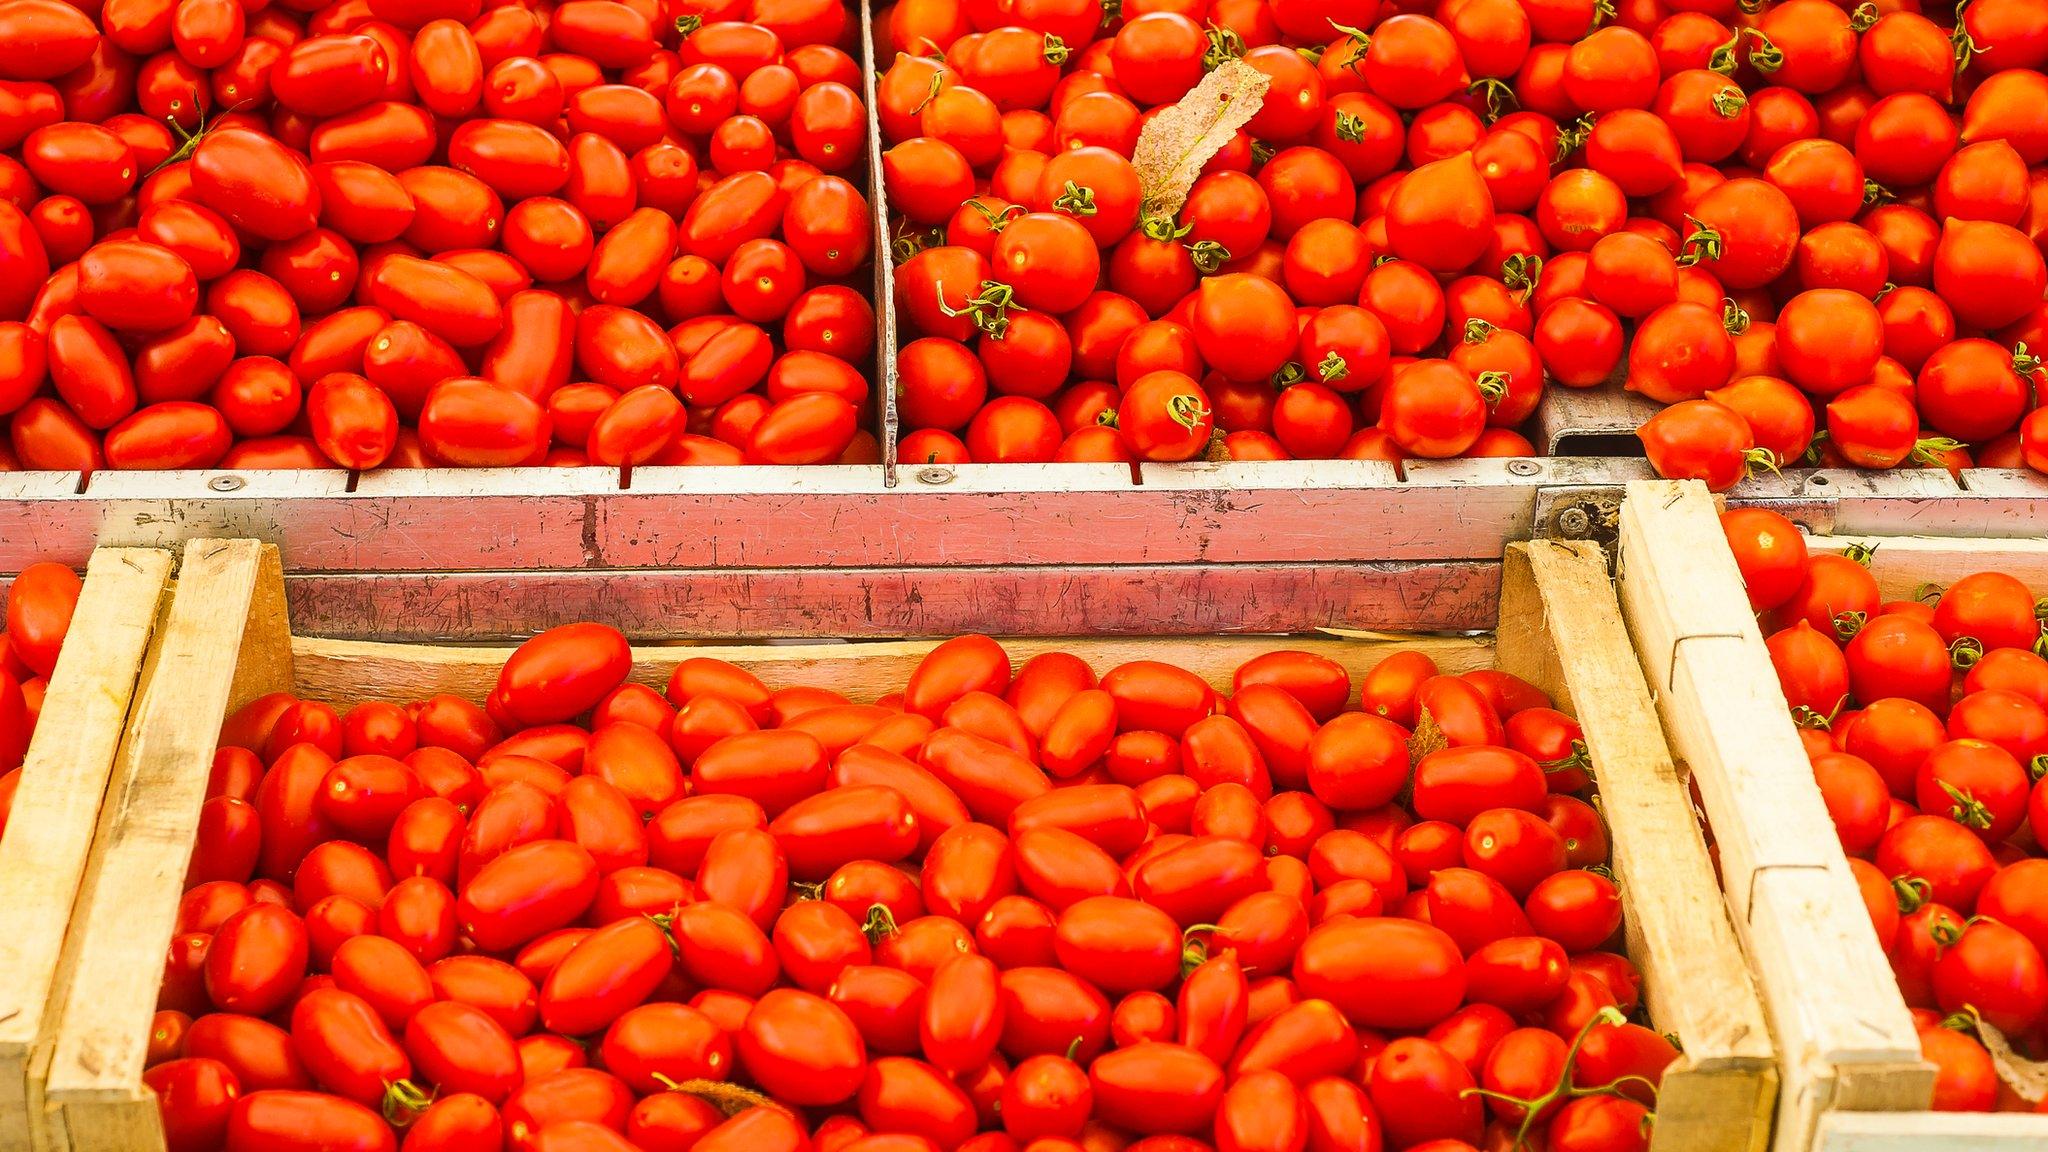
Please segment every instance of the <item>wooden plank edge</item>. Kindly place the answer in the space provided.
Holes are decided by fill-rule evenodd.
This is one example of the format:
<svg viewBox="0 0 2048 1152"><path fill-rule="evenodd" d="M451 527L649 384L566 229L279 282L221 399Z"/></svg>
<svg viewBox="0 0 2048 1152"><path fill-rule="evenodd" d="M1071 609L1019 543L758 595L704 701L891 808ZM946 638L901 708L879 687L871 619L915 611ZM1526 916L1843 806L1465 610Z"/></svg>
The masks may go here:
<svg viewBox="0 0 2048 1152"><path fill-rule="evenodd" d="M1946 586L1968 575L1995 571L2010 575L2048 596L2048 539L2007 539L1978 537L1890 536L1822 536L1808 536L1808 552L1841 554L1856 546L1867 551L1867 565L1877 581L1884 600L1912 599L1925 584Z"/></svg>
<svg viewBox="0 0 2048 1152"><path fill-rule="evenodd" d="M2037 1152L2048 1147L2048 1116L2019 1113L1973 1113L1918 1111L1903 1113L1868 1113L1836 1112L1822 1119L1812 1144L1813 1152Z"/></svg>
<svg viewBox="0 0 2048 1152"><path fill-rule="evenodd" d="M154 1102L140 1080L157 990L220 724L233 693L256 691L258 677L288 667L288 657L251 650L252 638L268 631L274 644L283 619L251 619L283 601L275 549L255 541L200 540L187 543L169 612L146 665L134 710L123 734L75 927L77 962L63 974L56 1040L51 1053L44 1105L31 1114L38 1146L57 1152L96 1152L100 1149L162 1147Z"/></svg>
<svg viewBox="0 0 2048 1152"><path fill-rule="evenodd" d="M1657 1097L1656 1121L1648 1152L1763 1152L1770 1145L1778 1099L1779 1077L1776 1062L1746 1057L1727 1067L1699 1067L1684 1057L1665 1071Z"/></svg>
<svg viewBox="0 0 2048 1152"><path fill-rule="evenodd" d="M171 554L158 550L104 548L91 554L71 628L50 680L36 735L25 759L5 838L0 838L0 906L8 909L7 931L0 935L0 1151L28 1148L29 1110L40 1097L40 1076L50 1042L51 996L65 963L68 928L88 866L101 803L169 577Z"/></svg>
<svg viewBox="0 0 2048 1152"><path fill-rule="evenodd" d="M1825 865L1833 841L1832 824L1805 767L1805 757L1718 522L1718 511L1703 485L1633 485L1622 512L1619 568L1623 610L1664 719L1673 750L1689 763L1707 807L1722 854L1721 867L1737 918L1747 915L1749 874L1764 866ZM1768 771L1754 766L1760 761L1798 767Z"/></svg>

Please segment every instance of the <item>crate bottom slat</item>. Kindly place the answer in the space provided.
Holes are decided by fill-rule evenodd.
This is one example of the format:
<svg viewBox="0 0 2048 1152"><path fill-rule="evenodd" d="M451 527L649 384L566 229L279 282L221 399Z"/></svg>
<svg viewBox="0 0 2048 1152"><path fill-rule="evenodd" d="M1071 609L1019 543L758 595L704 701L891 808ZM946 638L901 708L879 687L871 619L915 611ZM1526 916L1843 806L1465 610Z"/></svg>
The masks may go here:
<svg viewBox="0 0 2048 1152"><path fill-rule="evenodd" d="M1492 666L1492 637L1395 637L1367 640L1326 637L1193 637L1004 639L1003 645L1017 664L1043 652L1067 651L1102 671L1128 660L1165 658L1221 687L1228 687L1235 667L1256 655L1282 649L1306 650L1336 661L1356 677L1397 648L1425 652L1448 674ZM481 703L488 695L512 648L406 645L299 637L293 638L294 692L307 698L324 700L343 710L367 699L417 699L442 692ZM679 662L704 656L741 664L773 689L800 685L834 690L861 704L900 687L937 640L770 645L635 647L633 680L662 689Z"/></svg>
<svg viewBox="0 0 2048 1152"><path fill-rule="evenodd" d="M2039 1152L2048 1146L2048 1116L2022 1113L1900 1112L1834 1112L1822 1118L1812 1147L1814 1152Z"/></svg>

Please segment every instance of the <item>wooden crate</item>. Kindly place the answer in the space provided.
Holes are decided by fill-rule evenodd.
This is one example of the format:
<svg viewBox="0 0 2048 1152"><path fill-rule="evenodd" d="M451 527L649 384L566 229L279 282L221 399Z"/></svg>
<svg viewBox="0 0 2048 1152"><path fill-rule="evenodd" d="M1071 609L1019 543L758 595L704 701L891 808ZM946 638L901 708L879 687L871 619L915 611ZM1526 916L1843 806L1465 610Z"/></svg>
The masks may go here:
<svg viewBox="0 0 2048 1152"><path fill-rule="evenodd" d="M103 548L91 554L73 622L49 683L36 733L25 760L4 837L0 837L0 1019L0 1150L27 1149L31 1105L55 1038L58 1000L78 959L77 942L66 931L87 870L102 800L170 574L171 553L144 549Z"/></svg>
<svg viewBox="0 0 2048 1152"><path fill-rule="evenodd" d="M1622 605L1664 719L1671 748L1693 771L1720 849L1724 879L1770 1012L1785 1071L1780 1146L1822 1152L2011 1152L2048 1148L2048 1116L1931 1113L1933 1068L1921 1061L1919 1043L1882 948L1868 923L1720 529L1714 500L1696 483L1651 482L1631 485L1623 514L1620 559ZM1886 599L1909 597L1922 582L1946 583L1978 570L2006 570L2037 588L2048 584L2048 547L2034 540L1815 535L1808 542L1814 552L1874 545L1873 568Z"/></svg>
<svg viewBox="0 0 2048 1152"><path fill-rule="evenodd" d="M1227 687L1234 667L1253 654L1285 647L1313 650L1360 674L1397 647L1420 648L1449 672L1496 665L1533 680L1579 716L1599 772L1628 924L1629 951L1644 971L1650 1018L1684 1048L1664 1081L1655 1152L1761 1152L1768 1140L1778 1084L1773 1048L1757 991L1744 962L1682 784L1663 743L1597 546L1533 543L1509 548L1494 635L1259 637L1192 636L1007 642L1013 660L1058 646L1102 669L1141 655L1173 661ZM366 698L404 699L444 691L481 701L508 653L505 648L402 645L290 636L275 549L249 539L188 544L176 595L121 750L115 800L109 804L79 933L85 942L49 1075L39 1148L73 1150L161 1148L154 1102L139 1082L156 983L220 721L230 710L264 692L285 689L344 708ZM658 688L683 657L714 655L751 669L772 687L801 683L833 688L861 701L900 687L931 641L637 649L634 677Z"/></svg>

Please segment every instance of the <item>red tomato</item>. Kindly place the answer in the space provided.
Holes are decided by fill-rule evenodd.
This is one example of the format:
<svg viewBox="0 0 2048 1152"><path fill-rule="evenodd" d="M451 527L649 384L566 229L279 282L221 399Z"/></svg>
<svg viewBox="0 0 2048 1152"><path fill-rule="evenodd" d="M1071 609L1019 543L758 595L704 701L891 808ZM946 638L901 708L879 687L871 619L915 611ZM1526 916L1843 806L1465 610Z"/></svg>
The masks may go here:
<svg viewBox="0 0 2048 1152"><path fill-rule="evenodd" d="M272 1148L286 1152L320 1152L333 1149L346 1149L350 1152L397 1152L397 1137L378 1112L351 1099L305 1091L269 1090L250 1092L235 1103L227 1128L226 1147L233 1152L261 1152Z"/></svg>
<svg viewBox="0 0 2048 1152"><path fill-rule="evenodd" d="M749 1013L737 1040L738 1057L753 1079L778 1098L800 1104L833 1104L853 1097L861 1085L867 1052L860 1035L844 1012L822 997L790 989L777 989L760 998Z"/></svg>

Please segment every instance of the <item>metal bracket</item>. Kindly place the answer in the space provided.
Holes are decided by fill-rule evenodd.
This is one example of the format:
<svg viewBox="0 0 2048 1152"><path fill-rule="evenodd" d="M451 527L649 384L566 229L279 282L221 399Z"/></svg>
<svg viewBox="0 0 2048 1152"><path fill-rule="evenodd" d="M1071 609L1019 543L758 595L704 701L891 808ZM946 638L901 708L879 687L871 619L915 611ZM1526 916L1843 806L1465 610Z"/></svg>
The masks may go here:
<svg viewBox="0 0 2048 1152"><path fill-rule="evenodd" d="M1532 538L1566 541L1587 541L1599 544L1606 554L1611 572L1615 557L1624 488L1620 486L1582 485L1546 487L1536 493L1532 521Z"/></svg>

